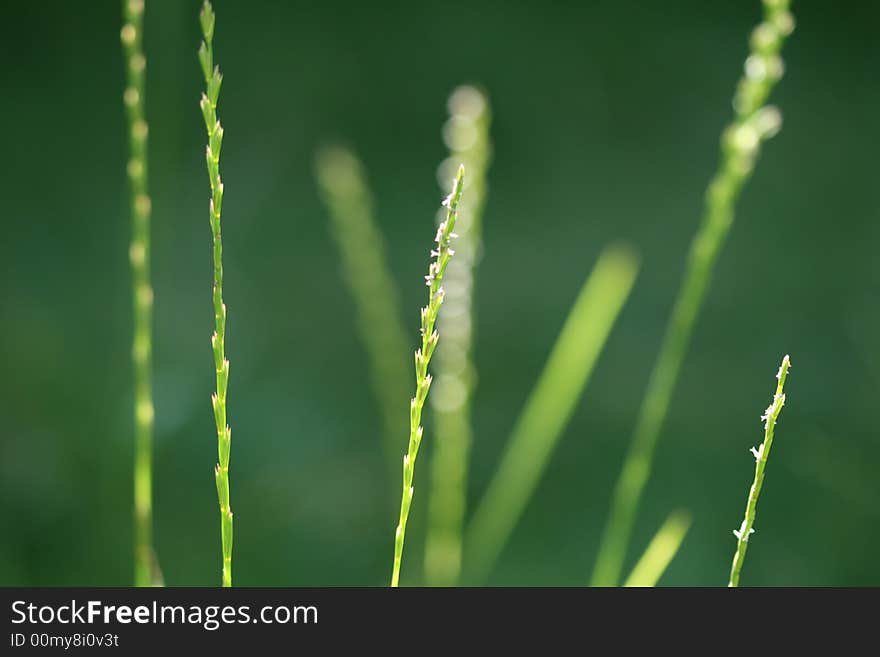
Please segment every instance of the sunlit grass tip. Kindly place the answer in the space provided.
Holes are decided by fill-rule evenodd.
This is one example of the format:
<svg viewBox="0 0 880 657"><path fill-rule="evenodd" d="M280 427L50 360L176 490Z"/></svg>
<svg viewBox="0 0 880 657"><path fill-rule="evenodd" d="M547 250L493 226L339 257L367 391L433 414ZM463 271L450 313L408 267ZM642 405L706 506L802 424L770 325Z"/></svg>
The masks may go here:
<svg viewBox="0 0 880 657"><path fill-rule="evenodd" d="M459 166L451 191L443 202L446 212L446 218L437 229L435 238L436 246L430 253L434 259L430 264L425 280L428 290L428 304L421 309L420 316L421 346L415 351L415 372L416 392L410 403L410 427L408 448L403 460L403 481L399 520L395 534L391 586L398 587L407 522L414 493L413 480L415 463L423 435L421 417L432 379L428 371L429 363L440 338L435 326L445 294L442 282L450 260L454 253L450 243L457 236L454 231L463 185L465 171L463 166Z"/></svg>
<svg viewBox="0 0 880 657"><path fill-rule="evenodd" d="M750 537L754 532L754 524L758 500L762 488L765 470L773 442L775 427L779 416L786 400L784 389L785 382L791 366L790 356L785 355L776 375L777 385L771 403L761 417L764 424L764 440L757 448L752 447L750 451L756 462L753 482L750 488L743 521L738 529L732 531L737 540L737 547L733 558L728 587L736 587L739 583L740 575L746 554Z"/></svg>

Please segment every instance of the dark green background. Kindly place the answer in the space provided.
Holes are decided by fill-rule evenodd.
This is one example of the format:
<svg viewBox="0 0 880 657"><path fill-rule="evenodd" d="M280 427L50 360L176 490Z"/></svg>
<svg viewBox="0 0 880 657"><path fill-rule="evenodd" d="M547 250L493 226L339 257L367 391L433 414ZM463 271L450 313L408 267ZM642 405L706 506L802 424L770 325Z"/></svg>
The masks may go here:
<svg viewBox="0 0 880 657"><path fill-rule="evenodd" d="M334 247L312 173L313 153L325 140L342 140L357 149L368 169L413 342L436 209L442 197L434 172L445 152L440 135L448 92L463 81L483 84L493 100L495 156L485 220L485 255L478 277L477 392L471 499L483 491L515 418L588 271L604 244L625 239L642 253L642 273L573 419L490 582L497 584L580 585L588 579L616 477L699 217L751 29L760 17L759 2L293 2L217 1L216 56L225 76L219 111L226 131L223 152L226 300L229 307L230 411L237 585L374 585L388 582L398 492L385 480L378 420ZM745 192L686 360L638 520L627 569L672 507L691 509L694 525L663 584L724 585L754 465L747 448L760 443L760 414L768 403L780 357L791 352L794 365L743 582L756 585L880 585L880 498L877 406L880 378L880 293L877 151L880 98L877 3L803 1L793 4L798 26L785 51L787 72L774 97L784 114L784 130L769 143ZM4 2L0 27L2 55L0 214L0 584L124 585L131 581L131 457L129 230L119 2ZM156 544L168 584L213 585L219 582L219 526L213 477L211 253L200 95L198 1L147 0L146 36L155 288ZM432 431L420 464L403 580L419 582Z"/></svg>

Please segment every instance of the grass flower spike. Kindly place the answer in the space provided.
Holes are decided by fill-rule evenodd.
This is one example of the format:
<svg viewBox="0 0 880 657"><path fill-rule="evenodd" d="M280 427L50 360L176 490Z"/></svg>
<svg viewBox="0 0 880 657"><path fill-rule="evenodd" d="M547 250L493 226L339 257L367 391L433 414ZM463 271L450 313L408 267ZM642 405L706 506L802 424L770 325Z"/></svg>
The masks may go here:
<svg viewBox="0 0 880 657"><path fill-rule="evenodd" d="M464 180L464 166L459 166L451 192L443 202L446 212L446 218L438 227L435 239L436 247L430 254L435 258L431 263L425 280L428 288L428 304L421 309L420 318L421 347L415 352L415 370L416 392L410 403L410 428L408 448L403 460L403 482L399 521L395 534L391 587L398 587L407 521L414 491L413 482L414 468L423 432L421 417L432 379L427 369L439 339L435 325L445 294L442 284L443 278L454 251L451 247L451 241L456 235L454 231Z"/></svg>
<svg viewBox="0 0 880 657"><path fill-rule="evenodd" d="M793 31L794 21L788 10L789 0L763 0L765 18L752 33L749 54L734 99L734 120L724 133L719 167L708 188L703 219L691 245L685 272L647 388L637 419L632 441L614 490L611 509L600 545L592 581L592 585L615 586L618 582L627 551L639 503L649 477L656 446L695 323L707 291L717 259L733 222L736 202L744 185L752 173L762 143L777 133L781 126L781 116L777 108L763 105L784 72L780 53L786 37Z"/></svg>
<svg viewBox="0 0 880 657"><path fill-rule="evenodd" d="M758 448L751 448L751 452L756 461L754 479L750 489L743 521L740 528L732 531L737 540L737 546L730 571L729 587L735 587L739 585L740 574L746 554L750 535L754 533L753 525L755 520L757 503L762 487L766 465L772 445L776 423L785 402L784 385L791 365L790 358L786 354L777 373L777 387L771 403L761 418L764 422L764 440Z"/></svg>
<svg viewBox="0 0 880 657"><path fill-rule="evenodd" d="M154 411L151 386L152 372L152 323L153 291L150 280L150 223L151 205L147 182L147 148L148 126L145 119L145 60L142 43L144 0L123 0L124 25L120 33L126 60L127 86L123 96L129 123L130 153L127 169L131 193L132 233L129 253L133 290L133 324L134 424L135 428L134 467L134 578L136 587L160 584L161 580L152 544L152 462Z"/></svg>
<svg viewBox="0 0 880 657"><path fill-rule="evenodd" d="M208 135L206 159L211 190L210 211L210 223L213 240L213 300L215 320L215 330L212 339L216 377L216 392L212 395L212 400L218 440L218 463L215 467L215 477L221 517L222 581L223 587L230 587L232 582L233 514L230 507L229 466L231 443L231 430L227 423L227 394L229 375L229 362L225 356L225 331L227 312L223 299L223 277L221 223L221 212L224 187L220 177L219 163L223 134L222 126L217 118L216 111L222 77L218 67L214 65L212 44L214 31L215 17L211 4L206 0L200 13L200 21L204 39L199 50L199 58L206 83L206 92L202 95L200 104Z"/></svg>

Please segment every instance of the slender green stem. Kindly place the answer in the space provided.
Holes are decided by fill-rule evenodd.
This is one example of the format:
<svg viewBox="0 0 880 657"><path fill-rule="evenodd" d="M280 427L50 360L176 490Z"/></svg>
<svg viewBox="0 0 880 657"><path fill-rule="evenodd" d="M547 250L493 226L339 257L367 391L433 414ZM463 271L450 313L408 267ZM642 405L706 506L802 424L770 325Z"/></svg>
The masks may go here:
<svg viewBox="0 0 880 657"><path fill-rule="evenodd" d="M618 583L639 503L649 477L655 449L694 326L703 301L719 254L733 221L736 202L743 186L752 173L761 144L779 130L782 118L776 108L763 106L773 88L782 75L783 65L779 54L786 36L793 30L793 19L788 10L789 0L764 0L764 19L751 36L751 53L745 63L745 73L739 83L734 103L735 117L733 123L724 131L720 166L707 191L705 211L702 222L692 243L685 273L639 413L631 445L614 490L610 513L600 544L592 585L613 586Z"/></svg>
<svg viewBox="0 0 880 657"><path fill-rule="evenodd" d="M391 583L392 588L398 586L407 522L414 491L412 484L415 464L422 437L421 415L432 380L428 367L439 338L435 325L445 294L442 284L443 278L454 250L450 248L452 238L457 236L454 232L464 181L464 166L459 166L451 192L443 203L447 210L446 217L437 230L435 239L437 247L431 253L435 260L431 262L425 281L428 288L428 304L421 309L420 318L421 347L415 352L415 369L416 391L410 403L410 427L408 449L403 461L403 485L399 521L395 535L394 553Z"/></svg>
<svg viewBox="0 0 880 657"><path fill-rule="evenodd" d="M474 328L473 296L474 274L482 249L481 228L486 192L486 177L491 151L489 136L490 117L488 100L483 92L472 86L461 86L454 91L449 100L450 118L444 127L444 137L451 154L440 168L446 181L451 163L463 162L467 169L466 193L461 202L456 227L459 237L456 243L456 258L449 264L444 285L450 293L438 325L445 338L436 353L436 375L431 401L436 438L433 442L431 486L428 509L429 513L425 552L425 574L428 585L453 586L457 584L461 569L462 535L466 504L468 462L472 438L471 403L476 382L472 353Z"/></svg>
<svg viewBox="0 0 880 657"><path fill-rule="evenodd" d="M756 461L754 479L749 493L743 521L739 529L732 532L737 539L736 551L733 558L728 587L735 587L739 585L740 574L746 554L750 535L755 532L753 527L756 514L757 503L762 487L766 465L772 446L776 422L785 403L784 385L791 365L790 358L787 354L783 359L780 367L776 374L777 382L776 390L771 403L761 418L765 423L763 443L757 448L750 448Z"/></svg>
<svg viewBox="0 0 880 657"><path fill-rule="evenodd" d="M480 584L486 578L526 507L579 400L618 316L632 288L638 269L638 258L627 246L612 246L603 250L573 305L540 375L517 419L494 476L478 505L466 532L464 566L469 579Z"/></svg>
<svg viewBox="0 0 880 657"><path fill-rule="evenodd" d="M669 516L655 535L624 584L627 587L653 587L660 579L677 553L691 525L691 519L688 513L674 510Z"/></svg>
<svg viewBox="0 0 880 657"><path fill-rule="evenodd" d="M216 392L211 396L218 439L218 464L214 467L221 519L222 583L223 587L230 587L232 583L233 515L230 506L229 466L231 443L231 430L227 423L227 394L229 375L229 363L225 355L225 331L227 311L223 298L223 277L221 223L221 213L224 187L220 177L219 164L223 133L223 129L217 117L216 111L222 77L218 67L214 65L212 45L215 21L215 16L210 3L206 0L199 16L204 39L199 50L199 57L206 84L206 93L202 94L200 104L208 135L208 144L206 150L206 160L212 196L210 202L210 221L213 243L213 299L215 322L215 331L212 338L216 376Z"/></svg>
<svg viewBox="0 0 880 657"><path fill-rule="evenodd" d="M145 118L145 60L142 43L144 6L143 0L122 0L124 23L121 36L126 62L127 85L123 96L128 118L130 149L127 170L131 193L132 234L129 252L133 289L133 342L132 349L134 384L134 418L135 438L134 461L134 585L141 587L155 584L158 576L152 544L152 462L154 411L151 386L152 370L152 320L153 292L150 280L150 223L151 205L147 182L147 146L148 128Z"/></svg>
<svg viewBox="0 0 880 657"><path fill-rule="evenodd" d="M406 333L401 317L398 288L389 267L383 235L373 216L373 201L366 182L363 166L351 152L340 147L329 147L321 150L316 157L316 174L323 198L329 210L331 230L339 251L344 277L355 305L355 322L368 358L372 389L380 410L389 470L396 487L399 468L399 454L407 427L406 397L410 379Z"/></svg>

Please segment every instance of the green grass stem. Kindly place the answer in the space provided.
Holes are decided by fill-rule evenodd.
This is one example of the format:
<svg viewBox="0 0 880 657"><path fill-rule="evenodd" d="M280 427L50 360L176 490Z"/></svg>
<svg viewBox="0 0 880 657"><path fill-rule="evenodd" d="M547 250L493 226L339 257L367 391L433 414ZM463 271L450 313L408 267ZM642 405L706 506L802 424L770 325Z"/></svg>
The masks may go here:
<svg viewBox="0 0 880 657"><path fill-rule="evenodd" d="M764 440L758 448L751 448L751 452L756 461L754 479L750 489L743 521L739 529L732 531L737 540L736 551L733 558L728 587L735 587L739 585L740 575L746 554L750 535L755 532L753 527L755 519L757 503L762 487L766 465L772 446L776 422L785 403L784 385L791 365L790 358L787 354L783 359L781 365L776 374L777 386L771 403L761 418L765 422L764 433Z"/></svg>
<svg viewBox="0 0 880 657"><path fill-rule="evenodd" d="M460 86L452 93L449 100L450 117L442 132L451 156L440 166L442 180L448 180L452 163L462 162L469 172L456 226L459 237L456 242L456 256L447 269L444 284L449 293L443 313L438 320L438 326L445 339L438 347L431 405L435 434L431 462L432 467L428 511L428 526L425 551L425 574L428 585L453 586L458 583L461 567L462 537L466 506L468 463L472 438L471 405L476 383L476 373L472 355L475 320L473 299L474 275L482 250L482 219L486 193L486 176L491 156L489 103L485 93L472 86Z"/></svg>
<svg viewBox="0 0 880 657"><path fill-rule="evenodd" d="M763 106L784 71L780 54L783 43L794 27L788 0L763 0L764 18L754 31L750 41L751 49L734 100L735 118L723 135L719 169L710 183L706 197L705 214L692 244L684 275L637 420L631 444L615 487L609 516L601 539L592 581L592 585L613 586L618 583L626 555L639 503L649 478L656 446L695 323L707 291L717 259L734 219L735 206L743 186L751 175L762 143L777 132L781 125L781 115L776 108Z"/></svg>
<svg viewBox="0 0 880 657"><path fill-rule="evenodd" d="M408 448L403 460L403 482L399 521L395 534L391 587L398 587L407 522L414 492L413 482L414 468L423 433L421 417L432 379L428 371L429 363L440 338L435 326L445 294L442 284L444 275L454 251L451 247L451 240L457 236L454 232L464 182L464 167L460 165L450 193L442 204L447 210L445 219L438 228L435 236L436 248L430 254L435 258L429 266L428 274L425 278L428 289L428 304L421 309L420 320L421 346L415 353L415 369L416 391L410 403L410 426Z"/></svg>
<svg viewBox="0 0 880 657"><path fill-rule="evenodd" d="M224 187L220 177L219 163L223 134L223 129L217 117L216 110L222 78L219 68L214 65L213 44L215 17L211 4L205 0L200 16L203 39L198 55L206 84L206 92L202 94L200 104L208 136L208 144L206 148L206 161L211 191L210 210L210 221L213 245L213 298L215 329L212 339L216 377L216 392L211 396L218 439L218 462L214 469L221 519L222 587L232 587L233 515L230 505L229 466L231 446L231 430L227 423L227 395L229 376L229 363L225 354L225 330L228 311L223 300L223 269L222 256L221 213Z"/></svg>
<svg viewBox="0 0 880 657"><path fill-rule="evenodd" d="M518 418L502 455L500 463L468 526L465 536L464 568L470 580L483 583L525 509L580 398L617 318L632 288L638 269L638 258L628 247L612 246L603 250L568 315L543 369Z"/></svg>

